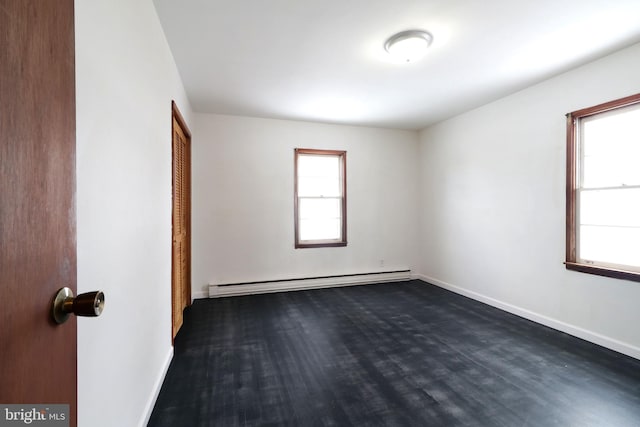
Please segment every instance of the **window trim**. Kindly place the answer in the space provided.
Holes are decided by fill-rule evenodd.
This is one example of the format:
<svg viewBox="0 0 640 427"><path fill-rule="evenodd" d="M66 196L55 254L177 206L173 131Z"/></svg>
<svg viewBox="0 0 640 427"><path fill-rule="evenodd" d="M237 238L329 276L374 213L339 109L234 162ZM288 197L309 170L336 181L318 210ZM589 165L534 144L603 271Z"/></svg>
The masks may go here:
<svg viewBox="0 0 640 427"><path fill-rule="evenodd" d="M577 257L577 241L578 237L577 226L577 197L579 182L579 142L577 130L581 119L625 107L640 104L640 93L575 111L567 114L567 119L566 182L566 246L565 263L566 269L591 274L640 282L640 272L599 265L594 265L580 262Z"/></svg>
<svg viewBox="0 0 640 427"><path fill-rule="evenodd" d="M294 148L294 230L295 248L342 247L347 246L347 191L346 182L347 180L346 151L340 150L333 150ZM338 156L340 160L342 178L341 181L341 190L342 194L341 199L341 239L328 241L324 240L304 241L304 243L300 241L299 234L298 179L298 157L300 154Z"/></svg>

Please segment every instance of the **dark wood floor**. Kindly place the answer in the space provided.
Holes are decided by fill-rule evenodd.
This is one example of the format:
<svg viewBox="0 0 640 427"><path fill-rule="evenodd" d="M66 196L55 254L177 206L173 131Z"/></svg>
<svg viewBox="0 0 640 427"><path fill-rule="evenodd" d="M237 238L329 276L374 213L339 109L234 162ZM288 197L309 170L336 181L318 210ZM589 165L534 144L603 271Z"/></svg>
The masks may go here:
<svg viewBox="0 0 640 427"><path fill-rule="evenodd" d="M148 426L467 426L580 426L640 426L640 361L608 350L419 281L195 301L185 314L185 323L175 342L175 354Z"/></svg>

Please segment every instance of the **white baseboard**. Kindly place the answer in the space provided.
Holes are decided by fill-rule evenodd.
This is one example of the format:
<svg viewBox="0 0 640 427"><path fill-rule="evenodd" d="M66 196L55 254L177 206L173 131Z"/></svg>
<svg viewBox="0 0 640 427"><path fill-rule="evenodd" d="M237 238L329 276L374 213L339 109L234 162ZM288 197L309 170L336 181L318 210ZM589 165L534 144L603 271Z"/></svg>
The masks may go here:
<svg viewBox="0 0 640 427"><path fill-rule="evenodd" d="M600 334L534 312L478 293L442 281L425 275L415 274L412 277L429 283L492 306L524 318L599 345L629 356L640 360L640 348L634 346Z"/></svg>
<svg viewBox="0 0 640 427"><path fill-rule="evenodd" d="M143 414L139 423L138 424L139 427L145 427L147 426L163 383L173 357L174 352L174 348L172 346L166 358L160 373L154 385L153 391L145 407Z"/></svg>
<svg viewBox="0 0 640 427"><path fill-rule="evenodd" d="M208 290L204 290L196 291L192 290L192 301L196 299L202 299L207 298L209 297Z"/></svg>
<svg viewBox="0 0 640 427"><path fill-rule="evenodd" d="M359 285L403 281L407 281L411 279L411 275L409 270L400 270L402 271L384 272L379 272L311 278L279 280L238 284L221 285L213 284L209 284L209 297L213 298L288 291L304 290L311 289Z"/></svg>

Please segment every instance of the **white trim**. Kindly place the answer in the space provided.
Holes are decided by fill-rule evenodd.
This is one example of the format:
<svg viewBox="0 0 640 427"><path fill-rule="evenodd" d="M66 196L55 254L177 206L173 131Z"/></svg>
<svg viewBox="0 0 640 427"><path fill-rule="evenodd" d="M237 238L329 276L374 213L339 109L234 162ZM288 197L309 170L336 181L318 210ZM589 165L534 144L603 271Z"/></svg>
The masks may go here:
<svg viewBox="0 0 640 427"><path fill-rule="evenodd" d="M600 334L534 312L460 287L442 281L422 274L414 274L412 277L451 291L497 308L535 322L602 346L640 360L640 348L634 346Z"/></svg>
<svg viewBox="0 0 640 427"><path fill-rule="evenodd" d="M407 281L411 279L410 271L393 272L367 273L345 276L336 276L319 278L273 281L221 286L217 284L209 284L209 297L212 298L277 292L346 286L380 283L403 281Z"/></svg>
<svg viewBox="0 0 640 427"><path fill-rule="evenodd" d="M137 426L143 427L147 426L149 421L157 399L174 354L174 350L173 345L170 349L163 366L154 386L153 391L146 405L141 419Z"/></svg>

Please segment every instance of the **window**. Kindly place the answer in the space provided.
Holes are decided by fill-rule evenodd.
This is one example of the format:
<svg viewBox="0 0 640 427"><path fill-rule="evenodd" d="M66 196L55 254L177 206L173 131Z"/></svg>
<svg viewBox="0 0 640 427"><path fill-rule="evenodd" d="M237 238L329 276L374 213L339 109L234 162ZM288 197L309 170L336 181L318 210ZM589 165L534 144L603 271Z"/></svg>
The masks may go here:
<svg viewBox="0 0 640 427"><path fill-rule="evenodd" d="M307 149L295 149L294 167L295 171L294 189L295 233L295 248L346 246L346 151L338 151Z"/></svg>
<svg viewBox="0 0 640 427"><path fill-rule="evenodd" d="M574 112L567 115L567 197L566 268L594 274L640 281L640 94Z"/></svg>

